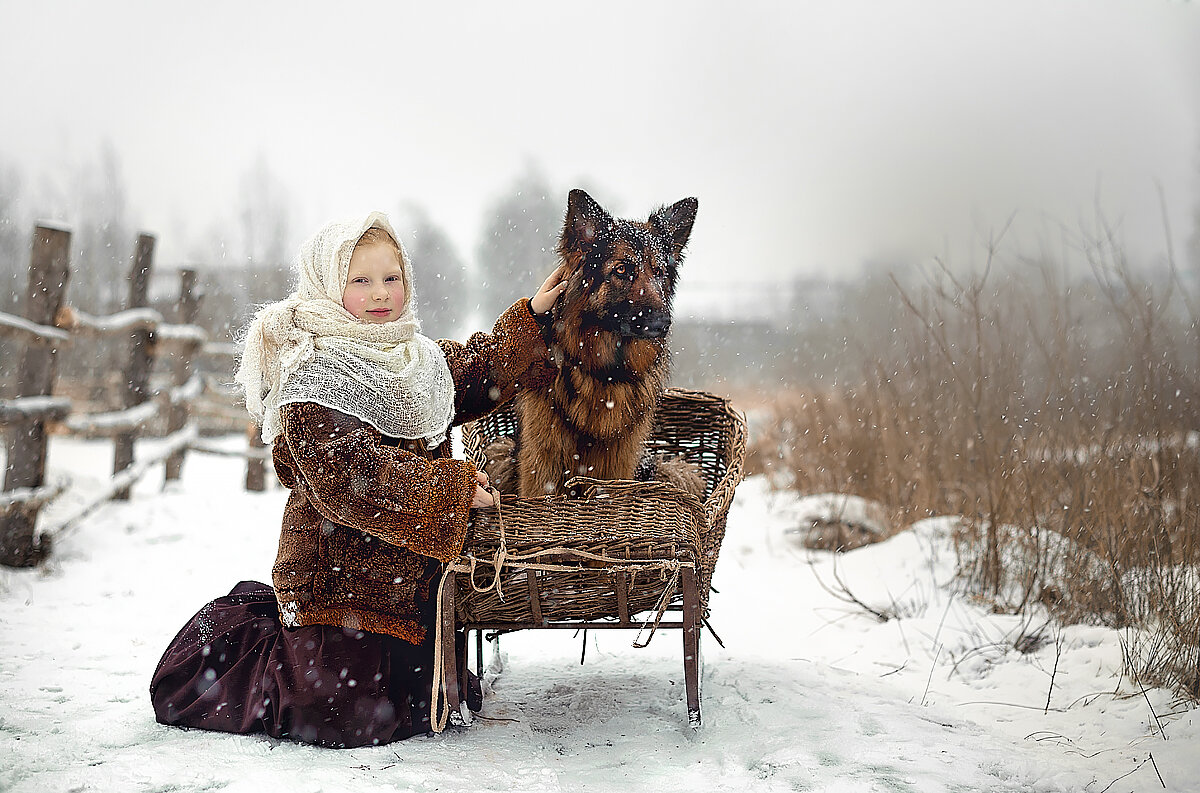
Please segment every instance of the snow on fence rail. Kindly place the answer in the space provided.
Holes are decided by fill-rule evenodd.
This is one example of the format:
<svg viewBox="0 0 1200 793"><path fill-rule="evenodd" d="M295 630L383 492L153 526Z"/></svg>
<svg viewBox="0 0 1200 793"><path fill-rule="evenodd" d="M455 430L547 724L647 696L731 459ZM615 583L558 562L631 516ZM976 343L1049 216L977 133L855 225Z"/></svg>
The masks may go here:
<svg viewBox="0 0 1200 793"><path fill-rule="evenodd" d="M0 493L0 565L33 566L46 557L53 539L74 526L104 502L129 498L130 487L155 465L164 464L167 481L179 478L186 451L242 456L247 459L246 489L265 490L267 453L254 426L248 427L246 451L232 452L202 442L190 413L192 404L206 392L209 380L194 367L196 354L234 356L234 345L209 342L205 330L194 324L199 305L195 270L180 270L180 294L176 308L179 324L168 323L160 313L146 305L155 238L139 234L132 259L128 309L108 316L93 316L63 304L69 276L70 232L62 228L38 224L34 232L23 318L0 312L0 337L16 339L24 345L17 377L17 397L0 401L0 426L6 427L7 459L3 489ZM128 347L120 409L98 413L75 413L70 399L54 395L57 351L83 336L125 338ZM69 482L45 483L47 425L51 423L73 435L114 438L114 473L106 485L54 525L36 527L39 510L69 489ZM134 462L134 442L151 421L165 419L166 435L157 453ZM162 358L169 368L171 385L154 393L148 383L155 359Z"/></svg>
<svg viewBox="0 0 1200 793"><path fill-rule="evenodd" d="M19 336L28 344L64 344L69 343L70 337L68 333L55 327L39 325L22 318L0 312L0 334L7 336Z"/></svg>

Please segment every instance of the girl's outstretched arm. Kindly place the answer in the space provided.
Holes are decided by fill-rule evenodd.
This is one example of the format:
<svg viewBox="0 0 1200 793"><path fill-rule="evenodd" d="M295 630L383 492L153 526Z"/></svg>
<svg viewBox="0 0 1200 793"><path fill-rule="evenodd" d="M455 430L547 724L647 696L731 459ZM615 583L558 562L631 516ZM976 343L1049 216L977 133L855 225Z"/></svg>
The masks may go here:
<svg viewBox="0 0 1200 793"><path fill-rule="evenodd" d="M509 400L520 390L537 387L549 381L555 369L529 298L522 298L500 316L490 334L476 333L464 344L449 340L439 340L455 383L455 424L460 424L486 415ZM548 294L558 286L547 287Z"/></svg>

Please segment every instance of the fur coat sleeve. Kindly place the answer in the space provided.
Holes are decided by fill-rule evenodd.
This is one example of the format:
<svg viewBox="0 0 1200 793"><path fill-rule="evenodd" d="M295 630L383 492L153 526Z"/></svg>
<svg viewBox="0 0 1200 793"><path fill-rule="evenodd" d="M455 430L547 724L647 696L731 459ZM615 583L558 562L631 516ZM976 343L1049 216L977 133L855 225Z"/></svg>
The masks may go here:
<svg viewBox="0 0 1200 793"><path fill-rule="evenodd" d="M497 320L491 334L474 333L465 344L449 340L438 341L446 357L456 387L454 424L461 424L485 415L511 399L519 391L549 382L554 372L553 362L528 298L523 298L508 309Z"/></svg>
<svg viewBox="0 0 1200 793"><path fill-rule="evenodd" d="M294 403L283 409L283 434L289 455L276 455L276 467L282 483L293 488L300 482L310 502L325 520L371 534L388 543L447 563L459 555L466 535L467 515L475 487L475 466L469 462L448 457L432 459L384 443L378 430L362 421L314 403Z"/></svg>

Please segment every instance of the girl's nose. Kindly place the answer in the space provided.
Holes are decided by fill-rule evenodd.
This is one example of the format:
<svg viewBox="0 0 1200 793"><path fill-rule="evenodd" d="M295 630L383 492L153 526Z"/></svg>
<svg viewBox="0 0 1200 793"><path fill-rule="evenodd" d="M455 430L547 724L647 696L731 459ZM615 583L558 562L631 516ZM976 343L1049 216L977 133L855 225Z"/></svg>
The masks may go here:
<svg viewBox="0 0 1200 793"><path fill-rule="evenodd" d="M374 287L372 291L372 297L376 300L384 300L388 298L389 294L387 289L382 283Z"/></svg>

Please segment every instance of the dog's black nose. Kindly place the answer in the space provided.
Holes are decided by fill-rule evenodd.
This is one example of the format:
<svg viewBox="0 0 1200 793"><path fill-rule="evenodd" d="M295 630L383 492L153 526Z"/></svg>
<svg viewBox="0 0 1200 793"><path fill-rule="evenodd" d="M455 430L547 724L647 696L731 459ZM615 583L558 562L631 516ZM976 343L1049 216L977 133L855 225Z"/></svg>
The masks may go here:
<svg viewBox="0 0 1200 793"><path fill-rule="evenodd" d="M631 322L631 328L635 337L653 339L666 336L670 329L671 323L671 316L665 312L649 312L634 317Z"/></svg>

